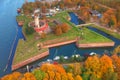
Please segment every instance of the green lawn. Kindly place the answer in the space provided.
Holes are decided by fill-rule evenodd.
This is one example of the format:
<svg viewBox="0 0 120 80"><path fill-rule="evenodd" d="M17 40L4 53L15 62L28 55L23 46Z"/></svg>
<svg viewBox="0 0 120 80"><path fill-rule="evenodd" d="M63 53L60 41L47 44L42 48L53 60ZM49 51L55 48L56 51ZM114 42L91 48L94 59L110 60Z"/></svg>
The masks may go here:
<svg viewBox="0 0 120 80"><path fill-rule="evenodd" d="M120 39L120 34L119 34L116 32L110 31L103 28L99 26L92 24L93 25L88 25L94 27L104 32L109 34L114 37Z"/></svg>
<svg viewBox="0 0 120 80"><path fill-rule="evenodd" d="M23 61L28 59L39 54L44 52L48 50L49 49L44 49L46 48L39 50L37 47L37 45L38 41L34 42L34 40L30 41L26 41L20 40L18 44L18 46L16 50L16 53L14 59L13 64L16 64Z"/></svg>
<svg viewBox="0 0 120 80"><path fill-rule="evenodd" d="M111 42L113 41L97 33L86 28L83 28L82 32L80 30L80 34L81 40L80 38L79 43L93 43L106 42ZM81 33L83 32L83 36Z"/></svg>

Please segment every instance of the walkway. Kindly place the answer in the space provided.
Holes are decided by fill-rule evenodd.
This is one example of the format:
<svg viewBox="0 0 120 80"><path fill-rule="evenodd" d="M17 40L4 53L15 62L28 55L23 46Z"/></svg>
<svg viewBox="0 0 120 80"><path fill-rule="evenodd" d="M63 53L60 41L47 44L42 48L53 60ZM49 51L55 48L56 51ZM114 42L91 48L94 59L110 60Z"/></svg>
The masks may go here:
<svg viewBox="0 0 120 80"><path fill-rule="evenodd" d="M93 24L94 23L85 23L87 24L83 24L77 25L77 27L81 26L85 26Z"/></svg>
<svg viewBox="0 0 120 80"><path fill-rule="evenodd" d="M96 25L107 30L118 33L119 35L120 33L120 32L119 32L116 30L110 29L112 28L108 28L104 26L103 26L100 24L93 22L94 23L89 23L77 25L77 27L82 26L93 25L91 24Z"/></svg>

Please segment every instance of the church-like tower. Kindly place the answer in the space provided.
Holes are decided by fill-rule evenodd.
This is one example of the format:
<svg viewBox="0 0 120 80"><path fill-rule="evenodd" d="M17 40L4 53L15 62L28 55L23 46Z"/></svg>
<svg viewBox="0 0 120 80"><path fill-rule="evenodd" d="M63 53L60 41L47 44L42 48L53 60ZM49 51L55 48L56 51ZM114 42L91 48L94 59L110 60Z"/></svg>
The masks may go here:
<svg viewBox="0 0 120 80"><path fill-rule="evenodd" d="M36 27L40 28L39 19L38 15L35 15L34 18L35 23L35 27Z"/></svg>

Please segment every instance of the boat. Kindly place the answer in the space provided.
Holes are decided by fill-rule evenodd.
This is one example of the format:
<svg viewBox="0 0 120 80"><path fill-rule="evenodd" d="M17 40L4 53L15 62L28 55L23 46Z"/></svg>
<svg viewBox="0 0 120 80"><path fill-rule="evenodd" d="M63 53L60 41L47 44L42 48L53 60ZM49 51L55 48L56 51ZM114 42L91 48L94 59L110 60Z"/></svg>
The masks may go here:
<svg viewBox="0 0 120 80"><path fill-rule="evenodd" d="M64 56L64 59L68 59L68 56Z"/></svg>
<svg viewBox="0 0 120 80"><path fill-rule="evenodd" d="M59 60L60 58L61 57L57 56L52 60Z"/></svg>
<svg viewBox="0 0 120 80"><path fill-rule="evenodd" d="M17 10L17 13L21 13L21 9L19 7Z"/></svg>
<svg viewBox="0 0 120 80"><path fill-rule="evenodd" d="M91 52L90 55L90 56L95 55L97 54L95 52Z"/></svg>
<svg viewBox="0 0 120 80"><path fill-rule="evenodd" d="M79 57L81 55L78 54L74 54L76 55L72 55L72 57Z"/></svg>

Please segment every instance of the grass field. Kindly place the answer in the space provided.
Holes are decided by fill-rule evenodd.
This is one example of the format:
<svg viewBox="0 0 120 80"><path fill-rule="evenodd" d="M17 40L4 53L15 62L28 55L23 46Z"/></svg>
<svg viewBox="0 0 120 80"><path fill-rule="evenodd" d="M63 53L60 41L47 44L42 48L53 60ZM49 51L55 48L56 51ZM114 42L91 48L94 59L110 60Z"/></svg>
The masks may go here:
<svg viewBox="0 0 120 80"><path fill-rule="evenodd" d="M79 43L99 43L102 42L100 43L105 42L111 42L113 41L97 33L86 28L83 28L82 33L83 31L83 35L80 34L80 35L82 39L79 40Z"/></svg>
<svg viewBox="0 0 120 80"><path fill-rule="evenodd" d="M120 34L119 34L116 32L110 31L103 28L99 26L93 24L91 25L87 25L90 26L95 27L96 28L108 34L109 34L114 37L120 39Z"/></svg>

